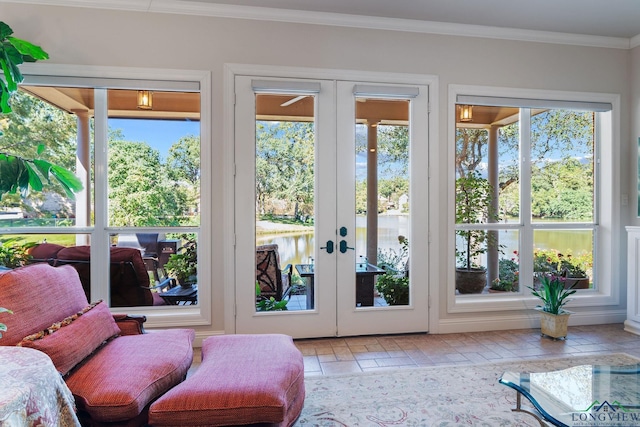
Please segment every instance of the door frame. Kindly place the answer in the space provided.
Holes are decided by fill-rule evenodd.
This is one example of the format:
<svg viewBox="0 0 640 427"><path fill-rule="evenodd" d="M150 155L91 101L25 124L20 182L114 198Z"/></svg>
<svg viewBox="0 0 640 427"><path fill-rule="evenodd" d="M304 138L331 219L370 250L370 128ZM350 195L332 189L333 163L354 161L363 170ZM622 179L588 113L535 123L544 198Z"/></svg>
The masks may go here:
<svg viewBox="0 0 640 427"><path fill-rule="evenodd" d="M441 187L438 177L438 160L440 151L438 147L439 123L438 108L431 108L438 105L439 95L439 78L434 75L394 73L314 68L284 67L277 66L242 64L225 64L223 86L223 109L222 126L224 146L223 171L223 185L214 188L213 200L220 200L222 207L214 217L220 215L224 224L228 224L224 229L220 256L223 257L224 270L219 278L224 281L224 298L217 299L218 303L214 303L213 310L222 310L224 321L224 333L236 333L235 256L235 157L235 76L240 75L248 75L257 77L290 78L305 78L317 80L333 80L397 84L424 85L429 86L428 97L429 126L428 131L428 149L429 163L427 175L429 179L426 185L428 200L428 236L424 241L427 248L441 239L432 231L432 227L444 220L433 206L437 206L437 189ZM438 332L433 328L438 324L439 314L439 304L432 304L431 301L439 301L437 260L432 260L428 255L428 272L425 278L428 296L428 325L431 332ZM424 191L416 190L416 196Z"/></svg>

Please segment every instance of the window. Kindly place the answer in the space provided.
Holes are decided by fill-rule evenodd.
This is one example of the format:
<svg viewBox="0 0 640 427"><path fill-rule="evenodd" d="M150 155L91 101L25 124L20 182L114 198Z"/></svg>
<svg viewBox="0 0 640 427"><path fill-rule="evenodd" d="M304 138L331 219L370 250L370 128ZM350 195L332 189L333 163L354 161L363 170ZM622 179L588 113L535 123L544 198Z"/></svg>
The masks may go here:
<svg viewBox="0 0 640 427"><path fill-rule="evenodd" d="M103 76L69 77L55 71L56 67L47 66L27 75L14 102L14 112L1 118L5 132L0 138L0 151L31 158L42 158L78 176L84 189L74 195L56 182L28 195L6 194L2 199L3 211L19 212L19 218L2 216L3 245L15 247L14 251L27 250L27 262L42 261L57 265L72 264L78 271L89 300L108 300L111 307L139 307L138 311L175 304L199 304L202 290L197 284L200 278L198 241L202 233L201 170L202 147L201 134L202 74L168 75L162 80L132 80L126 78L127 71L106 70ZM183 299L162 297L181 280L188 280L193 292ZM138 96L142 92L153 101L150 106L139 105Z"/></svg>
<svg viewBox="0 0 640 427"><path fill-rule="evenodd" d="M566 277L566 282L587 295L611 294L610 286L603 280L606 255L603 249L611 243L599 232L603 225L608 229L611 219L610 209L603 209L601 183L611 169L611 164L603 165L601 151L611 151L611 103L518 98L514 97L469 95L459 92L451 96L455 101L455 146L454 155L455 187L455 289L453 293L456 303L462 303L475 295L495 301L496 294L506 302L505 309L514 307L507 302L529 297L528 286L535 286L541 274L558 274Z"/></svg>

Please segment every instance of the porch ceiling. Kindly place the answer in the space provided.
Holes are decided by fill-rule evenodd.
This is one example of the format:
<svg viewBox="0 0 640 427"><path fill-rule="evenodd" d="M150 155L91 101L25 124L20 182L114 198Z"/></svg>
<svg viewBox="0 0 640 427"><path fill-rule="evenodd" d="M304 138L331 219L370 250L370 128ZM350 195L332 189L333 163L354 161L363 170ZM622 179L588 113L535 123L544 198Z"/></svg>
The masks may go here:
<svg viewBox="0 0 640 427"><path fill-rule="evenodd" d="M137 108L137 90L109 89L107 97L110 118L125 118L182 119L200 120L200 93L156 91L153 92L153 110L142 110ZM87 112L93 116L95 106L93 89L85 88L52 87L38 86L21 86L21 89L49 103L54 106L70 113Z"/></svg>
<svg viewBox="0 0 640 427"><path fill-rule="evenodd" d="M111 89L108 94L109 117L117 118L164 119L170 120L181 119L200 120L200 97L199 93L158 91L153 91L153 110L142 110L137 108L137 90ZM299 121L312 121L314 117L314 96L301 97L290 95L269 94L256 96L256 116L258 120ZM33 86L21 86L21 89L69 113L86 112L93 116L95 106L93 89L81 88ZM358 123L374 122L382 124L408 124L408 114L407 101L363 98L358 98L356 105L356 115ZM463 127L486 127L492 125L505 125L518 120L518 108L473 106L473 121L465 123L460 123L458 109L456 113L456 123Z"/></svg>

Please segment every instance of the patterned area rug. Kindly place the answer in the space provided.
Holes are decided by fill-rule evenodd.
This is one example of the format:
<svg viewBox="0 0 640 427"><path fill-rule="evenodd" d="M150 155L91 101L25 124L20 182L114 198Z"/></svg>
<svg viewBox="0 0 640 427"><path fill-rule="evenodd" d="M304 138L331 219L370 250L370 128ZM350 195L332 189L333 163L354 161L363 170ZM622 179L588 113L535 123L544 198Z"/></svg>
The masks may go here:
<svg viewBox="0 0 640 427"><path fill-rule="evenodd" d="M623 365L639 363L638 359L624 353L575 358L552 358L545 360L510 362L464 366L411 368L356 374L305 378L306 394L305 405L300 417L294 426L376 426L383 427L400 426L449 427L476 426L489 427L506 426L539 427L539 422L530 415L511 411L515 406L517 392L497 382L503 371L524 372L539 372L564 369L574 366L589 364L602 364ZM534 411L523 397L523 408Z"/></svg>

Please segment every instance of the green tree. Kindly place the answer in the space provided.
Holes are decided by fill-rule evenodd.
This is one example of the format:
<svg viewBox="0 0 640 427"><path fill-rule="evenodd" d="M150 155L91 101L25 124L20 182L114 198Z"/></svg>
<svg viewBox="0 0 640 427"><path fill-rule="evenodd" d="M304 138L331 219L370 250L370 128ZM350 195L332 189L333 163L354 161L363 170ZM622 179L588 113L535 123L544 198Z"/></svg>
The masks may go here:
<svg viewBox="0 0 640 427"><path fill-rule="evenodd" d="M167 178L166 168L161 164L159 152L143 142L133 142L118 140L109 141L108 177L109 187L109 214L111 226L165 226L180 225L180 217L186 213L187 207L187 197L183 188Z"/></svg>
<svg viewBox="0 0 640 427"><path fill-rule="evenodd" d="M532 175L533 197L533 215L578 220L592 219L593 205L593 173L591 164L575 162L575 157L582 157L588 161L593 159L594 113L586 111L560 110L551 109L533 114L531 121L531 149ZM500 209L503 213L514 216L519 214L519 150L519 122L499 128L498 146L500 162L499 181L499 189ZM488 161L488 133L485 129L465 128L456 128L456 168L457 176L461 176L480 167Z"/></svg>
<svg viewBox="0 0 640 427"><path fill-rule="evenodd" d="M169 177L175 181L179 181L183 180L189 182L191 185L199 187L200 183L200 139L195 136L187 136L182 138L170 147L167 160L167 166L169 169Z"/></svg>
<svg viewBox="0 0 640 427"><path fill-rule="evenodd" d="M408 126L399 126L381 125L377 127L378 137L378 163L387 166L381 173L391 175L395 177L405 176L408 174L409 160L409 130Z"/></svg>
<svg viewBox="0 0 640 427"><path fill-rule="evenodd" d="M314 195L314 139L314 124L309 122L258 122L257 127L256 168L256 201L260 212L264 213L266 201L282 200L289 204L293 205L294 216L298 218L303 214L312 214Z"/></svg>
<svg viewBox="0 0 640 427"><path fill-rule="evenodd" d="M13 108L11 113L0 114L0 125L3 131L0 137L0 153L6 153L19 154L21 159L38 159L36 160L24 160L23 164L45 162L51 165L55 172L59 171L63 174L70 173L62 170L73 171L75 167L76 137L76 123L72 115L66 113L41 100L19 90L12 97ZM13 194L9 189L3 198L3 204L8 205L27 207L23 198L27 196L27 186L20 186L21 195ZM49 174L43 175L48 184L47 191L55 192L63 196L68 196L68 186L57 180L48 180ZM12 178L12 174L0 174L0 180L10 185ZM43 193L29 195L29 202L45 197ZM5 172L7 165L0 162L0 171ZM20 160L16 160L11 168L19 168ZM41 191L41 186L31 187ZM0 193L3 189L0 184Z"/></svg>
<svg viewBox="0 0 640 427"><path fill-rule="evenodd" d="M380 179L378 183L378 191L379 195L385 198L388 204L398 209L400 208L399 203L400 196L404 194L408 195L409 189L409 182L407 178L402 176L392 176L394 177Z"/></svg>
<svg viewBox="0 0 640 427"><path fill-rule="evenodd" d="M486 162L487 156L488 134L485 129L465 128L456 128L456 155L455 164L457 177L464 177L467 172L475 171L482 162Z"/></svg>
<svg viewBox="0 0 640 427"><path fill-rule="evenodd" d="M532 214L536 217L559 218L582 221L589 221L593 219L593 171L590 164L581 164L577 159L570 158L550 163L541 168L534 168L532 176Z"/></svg>

